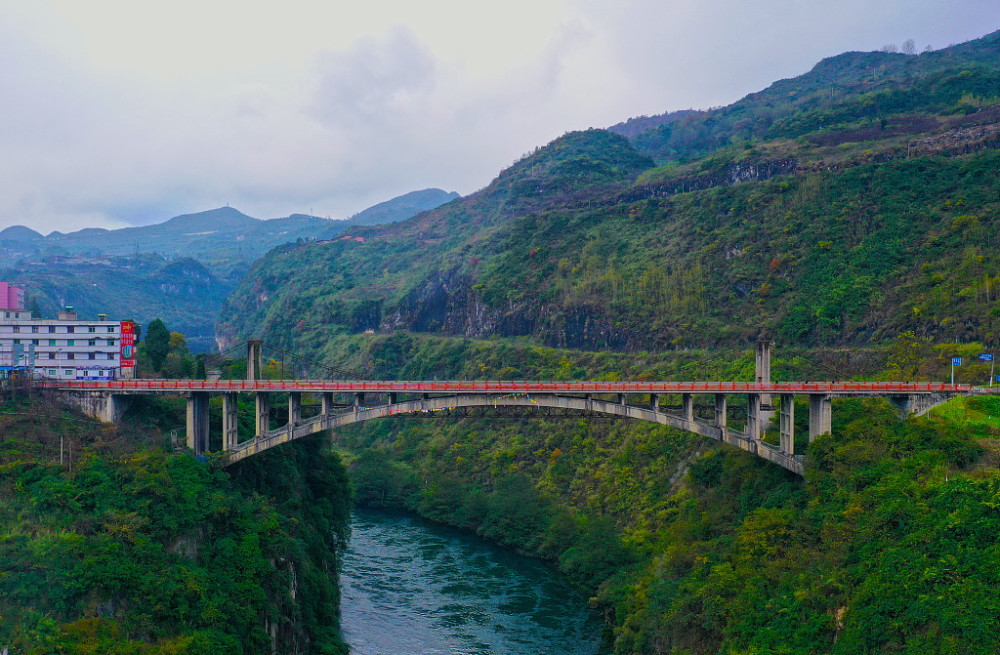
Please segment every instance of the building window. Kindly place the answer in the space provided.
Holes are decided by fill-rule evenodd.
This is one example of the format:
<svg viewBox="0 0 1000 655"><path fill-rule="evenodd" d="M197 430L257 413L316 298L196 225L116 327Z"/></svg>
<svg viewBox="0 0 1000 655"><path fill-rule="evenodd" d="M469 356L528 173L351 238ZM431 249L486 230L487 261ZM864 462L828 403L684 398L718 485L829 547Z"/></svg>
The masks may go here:
<svg viewBox="0 0 1000 655"><path fill-rule="evenodd" d="M94 326L89 326L88 328L88 332L92 333L96 332L96 327Z"/></svg>
<svg viewBox="0 0 1000 655"><path fill-rule="evenodd" d="M107 341L107 345L110 346L114 346L115 344L115 343L113 339L108 339Z"/></svg>
<svg viewBox="0 0 1000 655"><path fill-rule="evenodd" d="M113 326L108 326L107 328L107 332L112 333L114 333L115 330Z"/></svg>
<svg viewBox="0 0 1000 655"><path fill-rule="evenodd" d="M75 344L75 340L73 339L68 339L66 345L69 346L74 346Z"/></svg>
<svg viewBox="0 0 1000 655"><path fill-rule="evenodd" d="M33 339L32 342L35 346L40 345L40 340L38 339Z"/></svg>
<svg viewBox="0 0 1000 655"><path fill-rule="evenodd" d="M88 345L91 346L95 346L97 342L93 339L92 339L88 341Z"/></svg>
<svg viewBox="0 0 1000 655"><path fill-rule="evenodd" d="M31 326L31 332L34 333L38 333L39 331L39 327L37 326Z"/></svg>
<svg viewBox="0 0 1000 655"><path fill-rule="evenodd" d="M96 359L96 354L94 353L89 353L88 358L88 359L92 360Z"/></svg>
<svg viewBox="0 0 1000 655"><path fill-rule="evenodd" d="M19 333L20 331L20 326L14 326L13 325L12 330L14 333Z"/></svg>
<svg viewBox="0 0 1000 655"><path fill-rule="evenodd" d="M67 333L74 333L75 330L75 326L67 326Z"/></svg>
<svg viewBox="0 0 1000 655"><path fill-rule="evenodd" d="M58 344L56 344L56 339L49 339L48 342L50 346L54 346Z"/></svg>
<svg viewBox="0 0 1000 655"><path fill-rule="evenodd" d="M75 353L69 352L71 353L66 353L66 358L69 359L74 359L75 357Z"/></svg>
<svg viewBox="0 0 1000 655"><path fill-rule="evenodd" d="M48 326L48 333L55 333L55 327L53 326Z"/></svg>
<svg viewBox="0 0 1000 655"><path fill-rule="evenodd" d="M13 339L13 344L18 345L16 344L20 344L20 339Z"/></svg>
<svg viewBox="0 0 1000 655"><path fill-rule="evenodd" d="M57 375L57 369L55 369L49 368L51 369L47 369L47 375L51 376L53 377Z"/></svg>

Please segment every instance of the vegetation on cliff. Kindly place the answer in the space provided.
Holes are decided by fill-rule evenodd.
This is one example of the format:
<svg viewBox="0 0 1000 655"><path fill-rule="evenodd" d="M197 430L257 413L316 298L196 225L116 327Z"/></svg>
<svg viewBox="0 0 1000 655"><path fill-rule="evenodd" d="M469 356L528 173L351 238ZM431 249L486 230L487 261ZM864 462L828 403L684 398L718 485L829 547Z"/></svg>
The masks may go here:
<svg viewBox="0 0 1000 655"><path fill-rule="evenodd" d="M164 450L161 433L144 417L168 414L159 405L136 407L127 426L116 430L44 401L23 399L3 404L0 431L0 647L9 646L12 653L116 653L125 654L294 652L305 653L346 653L338 634L337 561L345 545L350 492L337 457L324 453L317 442L304 442L238 466L231 476L216 465Z"/></svg>

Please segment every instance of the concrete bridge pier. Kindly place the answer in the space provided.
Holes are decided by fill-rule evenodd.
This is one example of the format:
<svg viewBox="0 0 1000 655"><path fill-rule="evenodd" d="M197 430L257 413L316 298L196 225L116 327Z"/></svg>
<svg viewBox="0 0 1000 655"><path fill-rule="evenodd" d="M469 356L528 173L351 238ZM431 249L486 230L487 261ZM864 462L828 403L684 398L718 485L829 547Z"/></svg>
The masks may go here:
<svg viewBox="0 0 1000 655"><path fill-rule="evenodd" d="M748 394L748 401L747 418L745 430L745 437L753 441L759 441L762 431L762 409L761 411L762 398L762 394Z"/></svg>
<svg viewBox="0 0 1000 655"><path fill-rule="evenodd" d="M209 451L209 392L191 392L188 397L187 402L186 432L187 436L187 446L194 451L197 456Z"/></svg>
<svg viewBox="0 0 1000 655"><path fill-rule="evenodd" d="M650 407L652 411L656 412L660 412L660 402L661 394L651 394L651 400ZM589 400L589 394L588 397Z"/></svg>
<svg viewBox="0 0 1000 655"><path fill-rule="evenodd" d="M811 442L818 436L832 432L832 402L831 397L827 394L809 394L809 441Z"/></svg>
<svg viewBox="0 0 1000 655"><path fill-rule="evenodd" d="M624 407L627 406L627 395L623 393L619 393L618 396L618 404Z"/></svg>
<svg viewBox="0 0 1000 655"><path fill-rule="evenodd" d="M301 423L301 393L293 392L288 395L288 419L287 428L289 439L292 439L294 435L294 428Z"/></svg>
<svg viewBox="0 0 1000 655"><path fill-rule="evenodd" d="M324 392L321 397L321 413L323 417L329 417L333 412L333 405L334 393Z"/></svg>
<svg viewBox="0 0 1000 655"><path fill-rule="evenodd" d="M239 440L238 435L238 394L234 392L228 392L223 394L223 442L222 447L224 452L234 449L237 445Z"/></svg>
<svg viewBox="0 0 1000 655"><path fill-rule="evenodd" d="M265 392L256 392L256 437L259 438L267 435L270 431L270 394Z"/></svg>
<svg viewBox="0 0 1000 655"><path fill-rule="evenodd" d="M789 454L794 454L794 396L790 394L780 394L780 403L779 429L780 441L780 450Z"/></svg>
<svg viewBox="0 0 1000 655"><path fill-rule="evenodd" d="M727 430L727 396L724 394L715 394L715 426L719 428L724 434Z"/></svg>
<svg viewBox="0 0 1000 655"><path fill-rule="evenodd" d="M685 421L693 423L695 419L694 408L694 394L682 394L682 415Z"/></svg>

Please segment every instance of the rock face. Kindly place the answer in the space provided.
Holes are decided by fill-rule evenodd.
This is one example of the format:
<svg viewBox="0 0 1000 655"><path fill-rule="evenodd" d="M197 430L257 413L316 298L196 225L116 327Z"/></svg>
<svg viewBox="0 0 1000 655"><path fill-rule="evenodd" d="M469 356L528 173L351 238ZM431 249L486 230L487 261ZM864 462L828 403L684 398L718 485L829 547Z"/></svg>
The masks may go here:
<svg viewBox="0 0 1000 655"><path fill-rule="evenodd" d="M552 347L591 348L620 348L626 345L628 335L617 329L599 307L580 305L567 309L535 301L509 302L500 307L489 306L474 288L474 279L454 269L445 273L436 272L405 297L394 311L383 319L378 329L384 332L403 330L418 332L431 332L471 338L508 337L539 335L543 343Z"/></svg>

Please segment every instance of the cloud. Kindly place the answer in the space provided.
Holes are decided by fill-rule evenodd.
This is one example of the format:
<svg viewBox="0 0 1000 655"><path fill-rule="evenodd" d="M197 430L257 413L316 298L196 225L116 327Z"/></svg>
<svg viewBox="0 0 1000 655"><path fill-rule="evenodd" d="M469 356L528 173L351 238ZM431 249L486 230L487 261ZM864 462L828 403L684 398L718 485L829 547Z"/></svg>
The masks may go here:
<svg viewBox="0 0 1000 655"><path fill-rule="evenodd" d="M184 0L156 7L123 0L0 2L0 185L0 228L20 222L41 231L146 223L227 204L262 218L304 211L341 218L405 191L432 186L468 193L480 188L519 156L569 130L605 126L636 115L728 103L779 78L803 73L820 59L850 49L870 50L909 38L939 46L972 38L1000 22L1000 6L994 2L941 0L819 3L803 0L619 0L516 0L490 8L456 0L382 0L356 5L298 0L282 3Z"/></svg>

